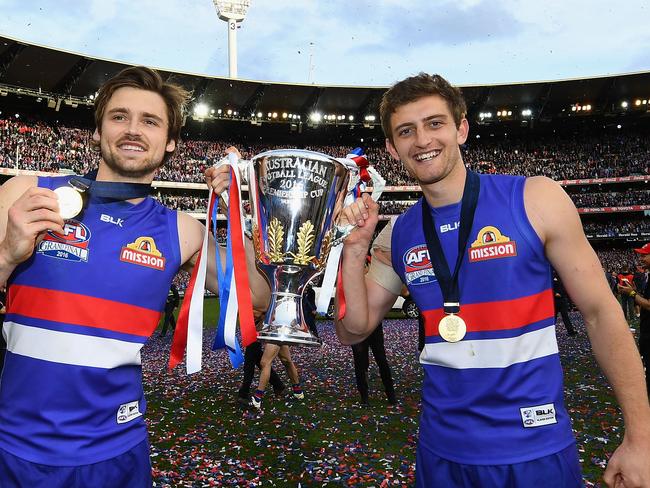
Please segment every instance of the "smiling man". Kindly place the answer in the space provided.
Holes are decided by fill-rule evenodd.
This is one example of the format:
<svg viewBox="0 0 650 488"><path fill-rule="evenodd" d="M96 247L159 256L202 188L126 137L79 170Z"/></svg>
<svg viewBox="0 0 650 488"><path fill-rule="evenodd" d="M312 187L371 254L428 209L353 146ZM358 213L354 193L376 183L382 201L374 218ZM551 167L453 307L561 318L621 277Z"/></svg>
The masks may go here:
<svg viewBox="0 0 650 488"><path fill-rule="evenodd" d="M378 218L378 205L365 195L345 210L347 220L358 225L344 243L342 269L347 314L337 322L337 333L344 344L356 343L369 335L392 306L404 282L425 319L425 345L420 356L424 374L416 476L419 487L580 487L583 483L569 415L564 405L562 371L555 334L551 266L556 269L571 298L583 314L594 353L620 403L626 426L625 438L611 458L604 479L610 486L650 486L650 465L646 462L650 446L650 413L639 355L617 302L603 277L601 265L586 239L576 209L560 185L546 178L475 174L464 166L460 147L468 138L469 127L462 93L438 75L421 74L399 82L385 93L380 108L387 150L420 184L424 197L394 223L390 241L391 266L373 259L373 267L364 279L364 262Z"/></svg>
<svg viewBox="0 0 650 488"><path fill-rule="evenodd" d="M0 282L7 281L9 298L4 329L8 345L0 392L0 484L3 488L16 486L79 487L141 487L152 486L140 357L141 348L157 326L173 277L181 267L192 269L203 241L204 226L188 215L168 209L147 195L156 171L178 147L187 91L163 81L157 72L139 66L122 71L101 87L95 102L96 129L92 140L102 153L96 177L76 181L70 177L14 177L0 188ZM257 308L265 307L267 286L251 260L249 270L252 287L261 286L262 294L252 296ZM207 182L219 193L228 185L228 167L206 171ZM207 287L217 294L214 239L210 239ZM80 184L86 185L85 204L75 209L74 199ZM74 198L68 202L59 200L67 194Z"/></svg>

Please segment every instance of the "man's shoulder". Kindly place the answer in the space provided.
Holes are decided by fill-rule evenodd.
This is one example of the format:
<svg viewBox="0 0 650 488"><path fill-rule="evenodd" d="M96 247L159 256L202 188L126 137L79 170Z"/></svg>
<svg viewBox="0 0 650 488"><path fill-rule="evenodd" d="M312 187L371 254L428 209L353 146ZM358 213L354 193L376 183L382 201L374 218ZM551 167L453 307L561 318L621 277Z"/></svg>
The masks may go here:
<svg viewBox="0 0 650 488"><path fill-rule="evenodd" d="M543 219L547 224L551 221L555 222L559 218L567 217L571 210L575 211L575 207L571 200L559 183L545 176L533 176L525 178L525 183L523 195L524 201L529 218L531 211L535 212L541 215L545 215L548 219Z"/></svg>
<svg viewBox="0 0 650 488"><path fill-rule="evenodd" d="M421 215L422 197L417 202L404 212L392 221L392 225L393 229L397 229L404 225L411 225L415 222L421 220Z"/></svg>
<svg viewBox="0 0 650 488"><path fill-rule="evenodd" d="M500 174L502 173L490 174L484 174L480 173L479 176L481 183L481 188L487 187L490 188L494 187L507 188L511 187L519 182L526 181L531 178L523 175Z"/></svg>
<svg viewBox="0 0 650 488"><path fill-rule="evenodd" d="M168 209L173 212L176 212L179 232L190 231L203 228L203 224L195 218L187 213L180 211Z"/></svg>
<svg viewBox="0 0 650 488"><path fill-rule="evenodd" d="M184 264L196 254L202 246L205 226L202 223L190 215L184 212L176 211L177 215L177 225L181 250L181 263Z"/></svg>
<svg viewBox="0 0 650 488"><path fill-rule="evenodd" d="M37 186L39 181L39 177L30 175L16 175L7 180L1 187L20 187L26 189L30 187Z"/></svg>

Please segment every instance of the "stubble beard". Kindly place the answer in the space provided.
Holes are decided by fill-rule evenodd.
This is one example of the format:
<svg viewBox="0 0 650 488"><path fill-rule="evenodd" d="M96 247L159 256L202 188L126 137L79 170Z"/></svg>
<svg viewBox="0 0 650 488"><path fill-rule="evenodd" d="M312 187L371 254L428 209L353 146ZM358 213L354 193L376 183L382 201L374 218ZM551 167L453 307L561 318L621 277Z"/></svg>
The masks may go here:
<svg viewBox="0 0 650 488"><path fill-rule="evenodd" d="M462 164L462 159L459 153L451 156L444 164L440 171L433 174L434 175L425 174L418 175L414 167L405 165L404 166L408 174L414 179L415 179L420 186L424 186L437 183L445 179L454 169L458 164ZM416 166L417 162L415 162Z"/></svg>
<svg viewBox="0 0 650 488"><path fill-rule="evenodd" d="M142 178L156 172L163 164L163 158L157 163L150 158L146 158L140 161L130 161L123 157L116 154L111 150L102 146L101 149L101 158L114 174L124 178Z"/></svg>

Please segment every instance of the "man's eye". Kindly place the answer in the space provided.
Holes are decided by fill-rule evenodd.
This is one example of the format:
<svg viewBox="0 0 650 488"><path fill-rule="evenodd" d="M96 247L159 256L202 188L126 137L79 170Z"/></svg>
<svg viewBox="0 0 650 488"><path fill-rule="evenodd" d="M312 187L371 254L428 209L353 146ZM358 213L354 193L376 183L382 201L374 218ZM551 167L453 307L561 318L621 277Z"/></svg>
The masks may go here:
<svg viewBox="0 0 650 488"><path fill-rule="evenodd" d="M399 136L405 136L410 134L411 133L411 129L409 128L403 128L405 129L401 129L398 133Z"/></svg>

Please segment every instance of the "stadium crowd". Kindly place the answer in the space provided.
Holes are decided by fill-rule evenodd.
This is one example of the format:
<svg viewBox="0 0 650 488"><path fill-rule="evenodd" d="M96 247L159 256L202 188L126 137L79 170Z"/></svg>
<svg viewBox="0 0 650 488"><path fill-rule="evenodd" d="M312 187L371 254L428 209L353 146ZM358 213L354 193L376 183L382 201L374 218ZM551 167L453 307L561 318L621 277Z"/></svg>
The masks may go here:
<svg viewBox="0 0 650 488"><path fill-rule="evenodd" d="M574 193L570 193L570 197L578 208L614 207L628 206L644 204L646 205L650 203L650 190L634 190L622 192L615 191L609 192L598 192L590 193L586 192Z"/></svg>
<svg viewBox="0 0 650 488"><path fill-rule="evenodd" d="M556 180L611 177L634 175L646 175L650 173L650 143L646 137L633 133L621 133L616 135L602 134L591 136L554 136L498 141L487 138L473 138L464 146L464 158L470 167L482 173L497 173L535 175L544 175ZM65 171L83 174L98 164L98 154L91 145L92 130L61 125L49 125L40 121L29 121L19 116L7 116L3 114L0 118L0 167L55 172ZM228 146L238 145L245 160L266 150L278 147L259 144L243 144L237 141L210 141L189 139L181 142L178 150L160 171L157 180L179 182L202 182L205 168L221 158ZM591 187L569 193L576 206L585 208L640 205L650 202L650 190L602 191L593 192ZM614 237L620 234L650 232L650 220L646 217L626 217L622 218L586 220L583 225L586 233ZM365 148L368 159L386 179L389 186L411 185L415 182L389 156L382 145L376 143ZM184 211L205 212L207 202L204 194L181 194L158 191L154 196L167 206ZM607 272L617 272L626 267L632 268L635 264L633 253L627 249L597 251ZM380 202L381 214L398 215L413 204L413 200L389 200L384 197ZM351 147L341 145L326 146L307 146L303 148L328 154L335 157L344 157ZM175 281L180 291L185 289L189 276L180 272ZM220 227L218 239L225 240L225 229Z"/></svg>
<svg viewBox="0 0 650 488"><path fill-rule="evenodd" d="M186 212L194 212L205 213L207 206L207 193L200 196L198 195L186 195L170 194L161 192L157 192L154 197L167 207Z"/></svg>
<svg viewBox="0 0 650 488"><path fill-rule="evenodd" d="M473 139L464 146L464 157L469 166L481 172L534 175L544 175L556 180L609 177L648 174L650 169L650 142L642 134L628 133L615 135L605 134L589 137L546 137L500 141ZM97 163L98 155L90 147L89 141L92 134L90 130L60 126L50 126L40 122L28 122L18 118L1 116L0 121L0 166L47 171L69 170L80 174ZM184 140L171 160L161 169L158 179L165 181L186 182L202 182L205 167L220 159L228 145L238 145L245 159L276 146L259 144L242 144L235 141L218 141ZM366 148L368 159L392 186L413 184L413 180L388 155L383 146L376 143ZM340 157L344 157L350 148L343 146L308 146L304 148Z"/></svg>
<svg viewBox="0 0 650 488"><path fill-rule="evenodd" d="M586 234L595 234L610 237L615 237L621 234L638 233L646 233L650 232L650 219L643 217L635 217L615 218L604 221L600 220L594 221L583 221L583 228Z"/></svg>
<svg viewBox="0 0 650 488"><path fill-rule="evenodd" d="M596 252L606 273L620 273L623 269L632 270L636 269L638 262L637 257L631 248L612 248L608 249L597 249Z"/></svg>

